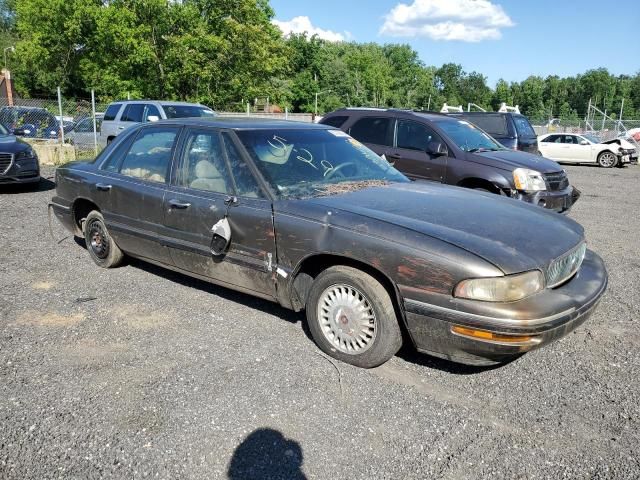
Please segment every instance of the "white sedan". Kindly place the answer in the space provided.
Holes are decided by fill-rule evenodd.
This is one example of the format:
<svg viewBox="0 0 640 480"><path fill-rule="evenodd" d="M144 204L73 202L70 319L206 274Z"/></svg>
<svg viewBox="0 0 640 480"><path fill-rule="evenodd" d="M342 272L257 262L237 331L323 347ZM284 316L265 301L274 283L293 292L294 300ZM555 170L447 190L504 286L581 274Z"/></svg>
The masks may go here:
<svg viewBox="0 0 640 480"><path fill-rule="evenodd" d="M594 137L587 134L582 135L562 133L553 133L539 136L538 141L539 150L542 156L564 163L596 163L602 167L609 168L617 165L621 166L626 163L638 163L638 154L634 145L627 141L619 138L603 142Z"/></svg>

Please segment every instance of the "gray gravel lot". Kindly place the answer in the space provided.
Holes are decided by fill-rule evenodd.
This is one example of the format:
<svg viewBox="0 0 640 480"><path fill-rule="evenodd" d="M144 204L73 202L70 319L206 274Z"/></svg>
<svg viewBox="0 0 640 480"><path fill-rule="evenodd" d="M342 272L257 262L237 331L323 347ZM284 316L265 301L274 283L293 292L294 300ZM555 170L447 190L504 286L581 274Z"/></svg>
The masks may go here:
<svg viewBox="0 0 640 480"><path fill-rule="evenodd" d="M610 274L610 288L593 317L576 331L560 341L499 368L487 370L460 367L406 350L382 367L369 371L334 362L323 356L304 332L302 317L269 303L137 262L109 271L95 267L86 251L69 237L57 244L49 238L46 205L54 190L45 182L38 192L5 187L0 190L0 478L316 478L320 479L417 478L442 479L485 478L640 478L640 334L637 327L640 310L640 167L607 170L590 167L567 167L572 181L584 194L570 215L585 226L590 246L605 258ZM58 239L65 234L54 225Z"/></svg>

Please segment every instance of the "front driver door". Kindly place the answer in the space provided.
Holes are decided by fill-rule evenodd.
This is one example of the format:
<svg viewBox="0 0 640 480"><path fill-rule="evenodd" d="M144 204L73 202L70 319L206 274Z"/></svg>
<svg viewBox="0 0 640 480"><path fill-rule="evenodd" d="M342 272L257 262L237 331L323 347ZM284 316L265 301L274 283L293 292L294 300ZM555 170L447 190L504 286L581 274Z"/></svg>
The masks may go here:
<svg viewBox="0 0 640 480"><path fill-rule="evenodd" d="M416 179L444 182L445 178L448 156L436 156L427 154L427 146L432 142L439 142L446 145L441 137L426 125L414 121L401 119L397 122L396 145L393 154L396 168L412 179Z"/></svg>
<svg viewBox="0 0 640 480"><path fill-rule="evenodd" d="M243 160L230 133L204 128L195 128L187 131L184 137L181 157L174 173L174 179L165 196L163 238L170 251L174 264L181 269L266 298L275 298L276 294L272 266L275 261L275 240L271 201L267 199L247 164ZM231 228L231 241L227 253L217 256L212 253L211 246L213 236L212 227L226 216Z"/></svg>

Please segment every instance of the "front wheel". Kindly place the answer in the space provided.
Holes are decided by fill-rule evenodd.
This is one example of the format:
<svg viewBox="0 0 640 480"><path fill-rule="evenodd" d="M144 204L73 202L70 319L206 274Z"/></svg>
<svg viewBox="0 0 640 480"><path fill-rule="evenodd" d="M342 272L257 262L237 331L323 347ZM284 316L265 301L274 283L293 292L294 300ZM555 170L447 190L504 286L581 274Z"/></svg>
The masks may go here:
<svg viewBox="0 0 640 480"><path fill-rule="evenodd" d="M93 261L99 266L105 268L111 268L116 267L121 264L124 258L123 253L111 237L104 222L104 219L100 212L94 210L88 214L83 225L84 236L87 249Z"/></svg>
<svg viewBox="0 0 640 480"><path fill-rule="evenodd" d="M393 303L387 290L374 278L361 270L344 266L334 266L324 271L315 279L307 300L306 313L309 329L316 344L327 354L341 361L365 368L371 368L381 365L394 356L401 346L402 337Z"/></svg>
<svg viewBox="0 0 640 480"><path fill-rule="evenodd" d="M610 168L614 167L617 163L618 159L616 155L609 151L606 151L599 154L597 161L600 167L606 168Z"/></svg>

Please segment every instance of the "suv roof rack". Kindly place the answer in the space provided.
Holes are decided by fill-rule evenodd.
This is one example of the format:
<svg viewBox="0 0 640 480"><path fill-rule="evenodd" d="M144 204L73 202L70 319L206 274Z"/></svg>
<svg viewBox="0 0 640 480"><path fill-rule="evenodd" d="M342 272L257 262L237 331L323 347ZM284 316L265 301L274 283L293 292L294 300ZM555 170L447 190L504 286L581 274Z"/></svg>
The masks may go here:
<svg viewBox="0 0 640 480"><path fill-rule="evenodd" d="M442 110L441 108L440 113L465 112L464 111L462 105L455 107L457 106L450 106L445 102L443 105Z"/></svg>

